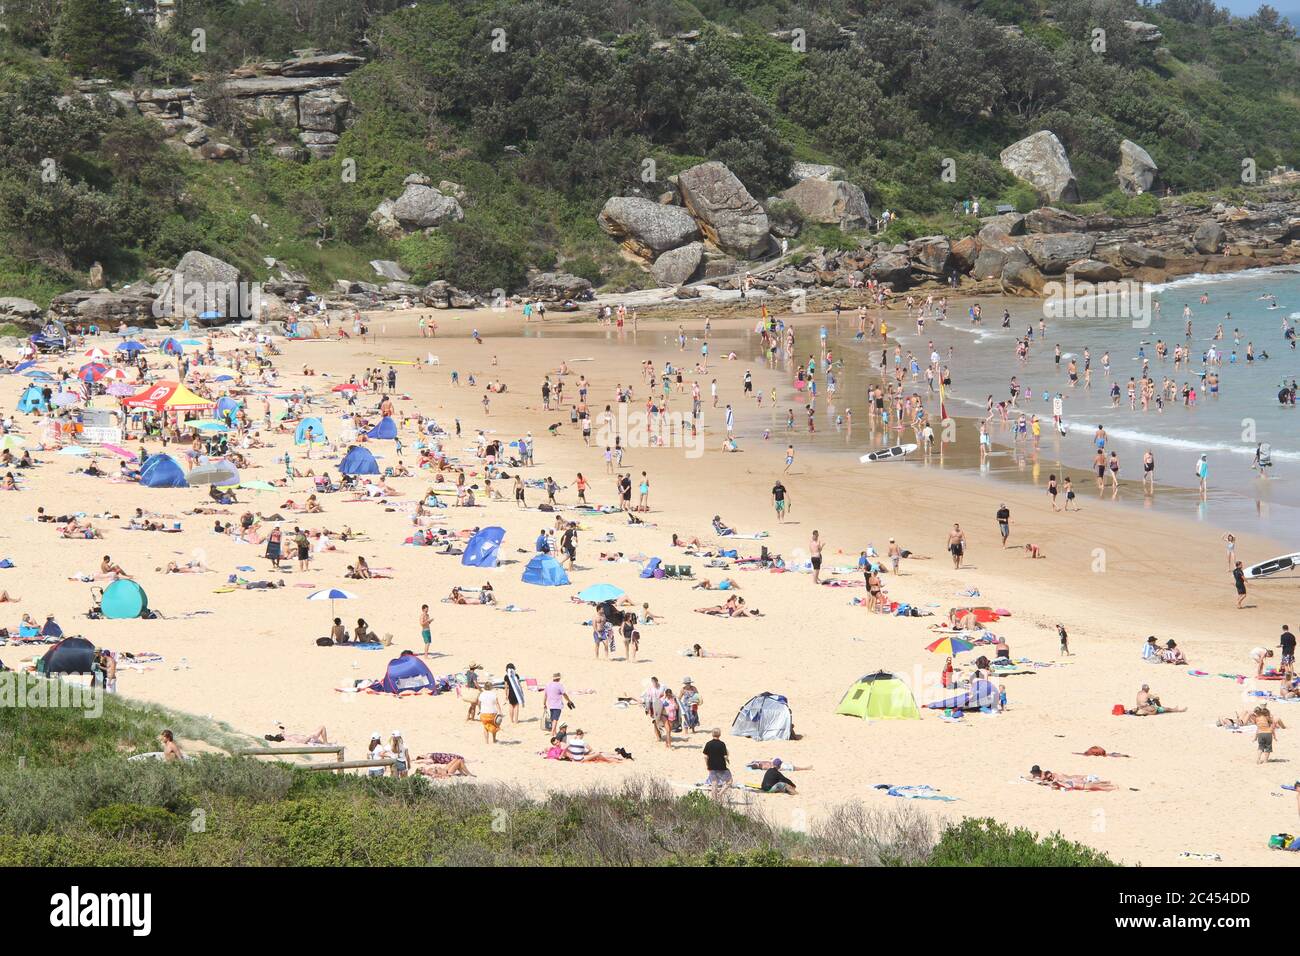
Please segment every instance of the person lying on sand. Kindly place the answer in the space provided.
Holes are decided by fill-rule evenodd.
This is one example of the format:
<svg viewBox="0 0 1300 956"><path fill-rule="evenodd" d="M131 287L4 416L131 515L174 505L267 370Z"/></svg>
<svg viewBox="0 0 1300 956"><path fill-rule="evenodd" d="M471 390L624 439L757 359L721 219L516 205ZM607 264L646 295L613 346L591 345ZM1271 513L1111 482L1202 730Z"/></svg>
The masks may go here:
<svg viewBox="0 0 1300 956"><path fill-rule="evenodd" d="M325 726L321 726L311 734L298 734L286 732L284 725L277 723L277 731L273 734L264 735L266 740L276 742L287 742L308 745L326 745L330 743Z"/></svg>
<svg viewBox="0 0 1300 956"><path fill-rule="evenodd" d="M707 651L699 644L695 644L690 648L682 650L678 653L682 656L702 658L718 658L739 659L739 655L729 654L711 651Z"/></svg>
<svg viewBox="0 0 1300 956"><path fill-rule="evenodd" d="M1156 715L1160 714L1185 712L1186 708L1165 707L1161 703L1159 698L1150 693L1149 685L1143 684L1137 696L1134 714L1140 716Z"/></svg>
<svg viewBox="0 0 1300 956"><path fill-rule="evenodd" d="M800 767L785 762L780 758L774 758L766 760L752 760L747 764L747 768L753 770L765 770L776 768L786 772L807 771L814 769L811 765Z"/></svg>
<svg viewBox="0 0 1300 956"><path fill-rule="evenodd" d="M761 612L756 609L752 609L745 606L744 599L734 595L722 605L712 607L696 609L697 613L702 613L715 616L724 616L735 618L761 616Z"/></svg>
<svg viewBox="0 0 1300 956"><path fill-rule="evenodd" d="M672 546L686 548L701 548L704 546L699 537L695 536L685 537L673 532L672 539Z"/></svg>
<svg viewBox="0 0 1300 956"><path fill-rule="evenodd" d="M19 603L22 599L18 597L11 597L7 590L0 591L0 604L7 603Z"/></svg>
<svg viewBox="0 0 1300 956"><path fill-rule="evenodd" d="M545 759L554 759L588 763L615 763L624 761L626 752L619 748L612 754L594 751L586 740L582 729L577 729L562 742L556 737L551 737L551 745L544 754ZM562 755L555 752L559 747Z"/></svg>
<svg viewBox="0 0 1300 956"><path fill-rule="evenodd" d="M170 574L197 573L205 573L210 570L200 558L195 558L183 564L179 564L175 561L171 561L167 565L164 572L162 567L155 570Z"/></svg>
<svg viewBox="0 0 1300 956"><path fill-rule="evenodd" d="M1099 779L1091 775L1067 774L1060 774L1050 771L1041 769L1038 765L1034 765L1030 772L1030 779L1035 783L1059 790L1111 791L1117 789L1113 783Z"/></svg>
<svg viewBox="0 0 1300 956"><path fill-rule="evenodd" d="M434 752L427 754L413 756L413 772L417 775L421 775L438 778L457 776L464 776L471 777L476 776L468 770L465 758L458 754Z"/></svg>
<svg viewBox="0 0 1300 956"><path fill-rule="evenodd" d="M741 589L739 584L730 578L723 578L715 585L708 579L703 579L692 587L693 590L737 590Z"/></svg>

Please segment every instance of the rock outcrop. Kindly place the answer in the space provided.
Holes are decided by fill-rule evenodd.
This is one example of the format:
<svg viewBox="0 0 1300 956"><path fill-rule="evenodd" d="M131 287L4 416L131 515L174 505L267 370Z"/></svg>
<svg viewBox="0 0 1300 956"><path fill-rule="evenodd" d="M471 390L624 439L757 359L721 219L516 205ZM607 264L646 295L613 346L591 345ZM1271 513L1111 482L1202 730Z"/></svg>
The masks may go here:
<svg viewBox="0 0 1300 956"><path fill-rule="evenodd" d="M1124 139L1120 146L1120 160L1116 175L1121 189L1130 194L1144 193L1150 191L1159 169L1151 157L1142 147L1128 139Z"/></svg>
<svg viewBox="0 0 1300 956"><path fill-rule="evenodd" d="M529 280L527 292L530 297L559 302L567 299L580 300L590 296L592 289L592 283L585 278L562 272L543 272L535 275Z"/></svg>
<svg viewBox="0 0 1300 956"><path fill-rule="evenodd" d="M695 220L687 210L679 206L663 204L639 197L612 197L607 201L598 217L600 227L632 254L648 259L655 259L665 252L699 239L702 234Z"/></svg>
<svg viewBox="0 0 1300 956"><path fill-rule="evenodd" d="M366 61L353 54L302 51L288 60L264 62L243 67L201 88L192 86L122 90L105 90L95 81L82 81L77 86L83 96L107 95L117 109L146 116L158 122L169 136L197 157L212 160L237 160L245 158L243 149L226 141L230 135L214 127L213 111L204 94L220 98L247 120L272 119L297 143L274 142L278 154L327 158L332 156L349 120L350 100L339 88L347 75Z"/></svg>
<svg viewBox="0 0 1300 956"><path fill-rule="evenodd" d="M704 249L703 244L697 241L665 252L656 259L651 270L656 282L662 286L675 286L683 284L691 280L699 268Z"/></svg>
<svg viewBox="0 0 1300 956"><path fill-rule="evenodd" d="M1079 202L1077 184L1063 145L1053 132L1042 130L1013 144L1002 151L1000 155L1001 164L1015 176L1033 185L1047 202Z"/></svg>
<svg viewBox="0 0 1300 956"><path fill-rule="evenodd" d="M430 186L428 178L418 173L412 173L405 178L403 192L395 199L382 201L370 215L367 223L381 235L390 239L398 239L411 232L434 229L447 222L463 222L464 212L457 197L446 195L439 189Z"/></svg>
<svg viewBox="0 0 1300 956"><path fill-rule="evenodd" d="M808 177L781 193L781 198L794 204L798 209L806 222L838 225L843 231L852 231L866 228L870 221L870 213L864 192L861 188L847 181Z"/></svg>
<svg viewBox="0 0 1300 956"><path fill-rule="evenodd" d="M770 249L770 224L766 213L735 175L721 162L709 161L690 168L679 174L677 179L686 208L698 223L706 238L724 252L746 259L758 259Z"/></svg>

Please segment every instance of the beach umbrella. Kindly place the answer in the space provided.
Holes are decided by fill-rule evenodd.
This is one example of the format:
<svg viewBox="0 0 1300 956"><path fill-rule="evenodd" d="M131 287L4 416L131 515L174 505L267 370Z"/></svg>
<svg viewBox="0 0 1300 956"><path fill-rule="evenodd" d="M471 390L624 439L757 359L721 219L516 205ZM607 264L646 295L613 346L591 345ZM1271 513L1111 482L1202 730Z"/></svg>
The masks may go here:
<svg viewBox="0 0 1300 956"><path fill-rule="evenodd" d="M345 383L334 386L331 390L333 392L337 392L356 391L360 389L360 386L354 383Z"/></svg>
<svg viewBox="0 0 1300 956"><path fill-rule="evenodd" d="M205 420L187 422L187 427L198 431L223 433L229 431L228 426L222 422L214 419L203 419Z"/></svg>
<svg viewBox="0 0 1300 956"><path fill-rule="evenodd" d="M328 588L316 591L307 596L307 601L320 601L329 600L331 604L331 617L334 617L334 603L338 600L348 600L355 599L359 596L345 590L337 588Z"/></svg>
<svg viewBox="0 0 1300 956"><path fill-rule="evenodd" d="M53 376L49 373L45 371L37 369L32 369L22 373L24 377L28 377L35 380L39 380L43 381L52 380Z"/></svg>
<svg viewBox="0 0 1300 956"><path fill-rule="evenodd" d="M124 397L132 395L136 393L137 389L133 384L118 381L111 383L106 390L109 395L116 397Z"/></svg>
<svg viewBox="0 0 1300 956"><path fill-rule="evenodd" d="M116 445L106 443L99 446L101 450L109 452L130 461L136 460L137 456L133 453L126 449Z"/></svg>
<svg viewBox="0 0 1300 956"><path fill-rule="evenodd" d="M595 603L602 603L606 601L615 600L621 597L625 594L624 590L608 583L594 584L579 592L578 596L581 601Z"/></svg>
<svg viewBox="0 0 1300 956"><path fill-rule="evenodd" d="M84 447L76 445L69 445L61 448L58 454L62 455L79 456L85 456L90 454L90 451Z"/></svg>
<svg viewBox="0 0 1300 956"><path fill-rule="evenodd" d="M972 650L975 645L962 639L950 636L945 636L928 645L926 649L933 653L949 656Z"/></svg>
<svg viewBox="0 0 1300 956"><path fill-rule="evenodd" d="M103 380L123 382L129 378L128 374L125 369L113 367L106 370L100 377Z"/></svg>
<svg viewBox="0 0 1300 956"><path fill-rule="evenodd" d="M199 340L190 338L192 339L188 339L180 340L179 344L182 346L191 347L203 347L203 342Z"/></svg>
<svg viewBox="0 0 1300 956"><path fill-rule="evenodd" d="M223 374L215 377L212 381L219 382L227 382L234 381L234 376L227 374Z"/></svg>
<svg viewBox="0 0 1300 956"><path fill-rule="evenodd" d="M0 451L8 450L9 451L15 451L22 447L25 443L23 438L14 434L7 434L0 438Z"/></svg>
<svg viewBox="0 0 1300 956"><path fill-rule="evenodd" d="M25 371L30 368L34 367L37 363L33 360L27 360L15 366L12 371L15 373L20 373Z"/></svg>
<svg viewBox="0 0 1300 956"><path fill-rule="evenodd" d="M51 402L55 407L70 407L77 404L81 401L81 397L71 392L59 392L52 397Z"/></svg>
<svg viewBox="0 0 1300 956"><path fill-rule="evenodd" d="M132 353L137 353L146 349L146 346L137 341L129 340L118 345L116 350Z"/></svg>
<svg viewBox="0 0 1300 956"><path fill-rule="evenodd" d="M107 366L101 363L92 362L81 367L76 376L82 381L91 382L99 381L108 370Z"/></svg>
<svg viewBox="0 0 1300 956"><path fill-rule="evenodd" d="M109 358L108 354L103 349L95 347L82 354L89 362L96 363L103 363Z"/></svg>
<svg viewBox="0 0 1300 956"><path fill-rule="evenodd" d="M234 486L240 484L240 477L237 469L229 461L221 460L215 460L198 465L186 475L186 479L190 485L209 484L223 486Z"/></svg>

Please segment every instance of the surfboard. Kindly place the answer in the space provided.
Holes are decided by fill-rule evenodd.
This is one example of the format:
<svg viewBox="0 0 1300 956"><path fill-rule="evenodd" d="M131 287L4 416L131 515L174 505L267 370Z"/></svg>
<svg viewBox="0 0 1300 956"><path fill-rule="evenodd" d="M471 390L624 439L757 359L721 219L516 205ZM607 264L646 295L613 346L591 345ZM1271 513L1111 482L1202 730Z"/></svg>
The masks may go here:
<svg viewBox="0 0 1300 956"><path fill-rule="evenodd" d="M902 458L918 449L918 445L911 443L888 448L869 453L860 457L860 463L867 463Z"/></svg>
<svg viewBox="0 0 1300 956"><path fill-rule="evenodd" d="M382 363L393 365L414 366L420 364L419 362L415 361L392 359L387 359L381 359Z"/></svg>
<svg viewBox="0 0 1300 956"><path fill-rule="evenodd" d="M1245 569L1244 576L1249 579L1266 577L1279 572L1300 570L1300 553L1295 553L1288 555L1283 555L1255 565Z"/></svg>

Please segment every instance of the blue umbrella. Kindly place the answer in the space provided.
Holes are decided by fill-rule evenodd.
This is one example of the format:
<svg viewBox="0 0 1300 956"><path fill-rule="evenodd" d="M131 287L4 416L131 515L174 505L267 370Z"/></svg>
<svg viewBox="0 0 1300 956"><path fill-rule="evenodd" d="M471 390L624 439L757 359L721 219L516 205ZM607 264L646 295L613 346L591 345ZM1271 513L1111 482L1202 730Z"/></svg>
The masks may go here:
<svg viewBox="0 0 1300 956"><path fill-rule="evenodd" d="M622 589L607 583L599 583L590 586L579 592L578 596L580 600L593 603L601 603L622 597L625 593Z"/></svg>
<svg viewBox="0 0 1300 956"><path fill-rule="evenodd" d="M118 345L116 350L134 353L145 350L146 346L134 340L128 340Z"/></svg>
<svg viewBox="0 0 1300 956"><path fill-rule="evenodd" d="M30 370L23 373L24 377L28 377L36 380L40 380L44 381L53 379L53 376L47 372L40 370Z"/></svg>
<svg viewBox="0 0 1300 956"><path fill-rule="evenodd" d="M342 589L336 588L329 588L316 591L306 597L308 601L318 601L329 600L331 603L331 617L334 617L334 602L337 600L347 600L356 599L357 595Z"/></svg>

